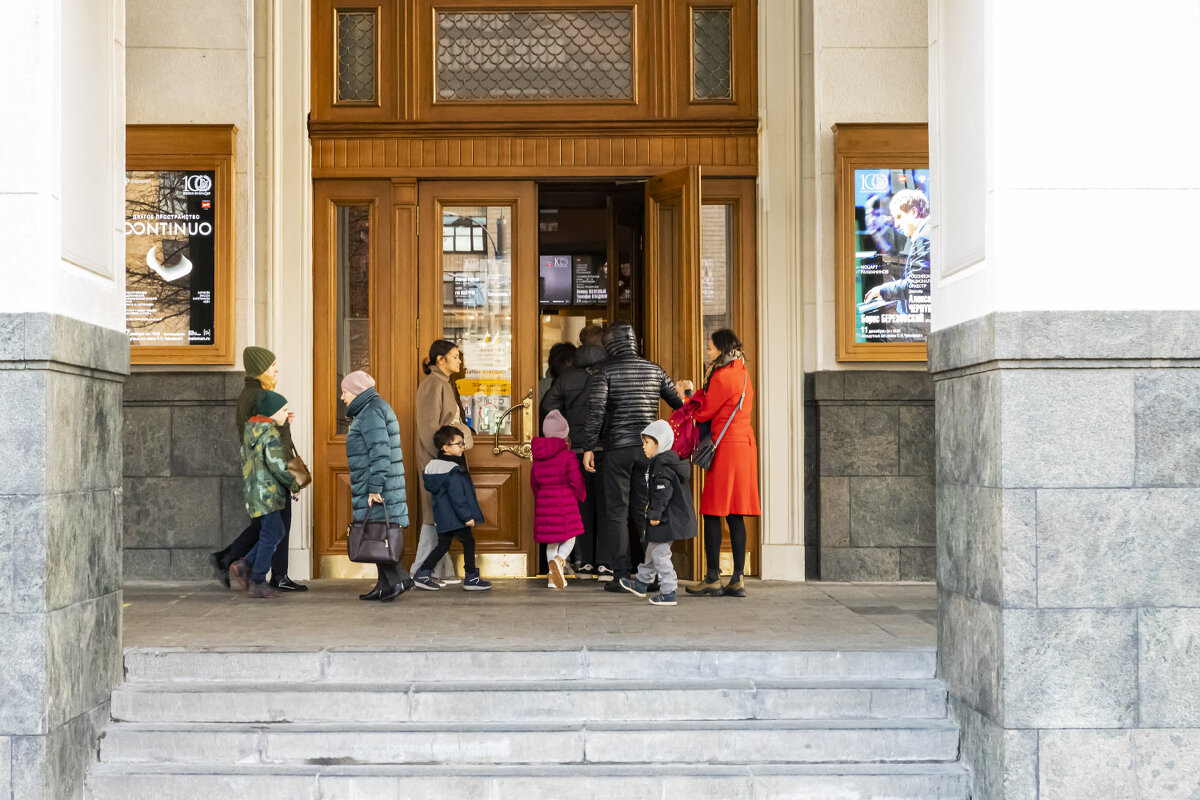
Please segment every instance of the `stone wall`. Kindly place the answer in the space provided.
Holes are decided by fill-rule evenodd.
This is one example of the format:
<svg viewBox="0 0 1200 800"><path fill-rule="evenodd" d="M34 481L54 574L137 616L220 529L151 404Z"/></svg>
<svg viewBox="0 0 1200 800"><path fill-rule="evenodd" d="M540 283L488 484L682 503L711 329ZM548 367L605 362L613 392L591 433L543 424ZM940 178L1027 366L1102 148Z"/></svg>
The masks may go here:
<svg viewBox="0 0 1200 800"><path fill-rule="evenodd" d="M0 671L0 796L29 800L68 800L81 797L84 771L95 756L98 731L107 720L110 692L121 679L121 551L122 503L120 478L121 382L128 369L128 340L124 334L46 312L0 315L0 458L6 466L0 472L0 636L4 651L4 669Z"/></svg>
<svg viewBox="0 0 1200 800"><path fill-rule="evenodd" d="M234 408L245 378L242 372L141 372L130 375L125 387L123 432L125 513L124 542L125 579L186 580L208 578L211 574L206 562L209 553L224 546L248 524L243 500L239 450L234 421Z"/></svg>
<svg viewBox="0 0 1200 800"><path fill-rule="evenodd" d="M939 623L939 669L963 728L962 753L973 769L978 800L1189 798L1200 792L1200 434L1200 312L1001 312L933 334L929 359L936 378Z"/></svg>
<svg viewBox="0 0 1200 800"><path fill-rule="evenodd" d="M935 563L933 381L925 372L848 371L814 373L808 384L809 430L806 440L817 444L809 453L808 473L818 477L809 490L808 507L817 509L820 579L834 581L934 580Z"/></svg>

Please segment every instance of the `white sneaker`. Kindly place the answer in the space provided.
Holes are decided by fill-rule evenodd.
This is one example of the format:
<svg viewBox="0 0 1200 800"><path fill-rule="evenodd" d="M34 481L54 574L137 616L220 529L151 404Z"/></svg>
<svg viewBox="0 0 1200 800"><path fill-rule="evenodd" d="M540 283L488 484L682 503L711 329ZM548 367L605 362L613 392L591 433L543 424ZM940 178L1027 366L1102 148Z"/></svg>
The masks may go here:
<svg viewBox="0 0 1200 800"><path fill-rule="evenodd" d="M613 571L607 566L601 565L596 568L596 580L602 582L611 582L614 577Z"/></svg>
<svg viewBox="0 0 1200 800"><path fill-rule="evenodd" d="M548 566L549 580L555 589L564 589L566 582L563 573L563 559L557 556L550 560Z"/></svg>

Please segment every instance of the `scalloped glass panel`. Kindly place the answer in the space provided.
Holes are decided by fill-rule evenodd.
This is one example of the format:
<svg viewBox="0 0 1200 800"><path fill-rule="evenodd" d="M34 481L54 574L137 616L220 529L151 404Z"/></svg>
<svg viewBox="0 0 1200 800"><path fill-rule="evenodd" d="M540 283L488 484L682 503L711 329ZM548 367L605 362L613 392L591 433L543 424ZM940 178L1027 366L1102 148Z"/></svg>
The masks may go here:
<svg viewBox="0 0 1200 800"><path fill-rule="evenodd" d="M437 16L437 99L444 101L514 100L616 100L633 98L634 47L632 10L606 10L439 12Z"/></svg>
<svg viewBox="0 0 1200 800"><path fill-rule="evenodd" d="M700 100L725 100L731 98L731 62L732 56L731 13L730 9L693 9L693 76L694 98Z"/></svg>
<svg viewBox="0 0 1200 800"><path fill-rule="evenodd" d="M337 11L337 98L339 102L368 102L376 100L376 15L373 10L360 11Z"/></svg>

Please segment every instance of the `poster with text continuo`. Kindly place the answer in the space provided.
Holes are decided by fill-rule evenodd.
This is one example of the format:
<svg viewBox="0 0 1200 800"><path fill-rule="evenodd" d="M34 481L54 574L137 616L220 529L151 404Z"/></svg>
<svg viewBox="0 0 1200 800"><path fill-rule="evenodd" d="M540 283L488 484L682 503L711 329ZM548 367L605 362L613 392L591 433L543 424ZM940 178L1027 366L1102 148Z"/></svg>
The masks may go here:
<svg viewBox="0 0 1200 800"><path fill-rule="evenodd" d="M926 169L878 169L854 169L854 261L855 341L859 343L923 343L928 339L931 315L930 277L930 171Z"/></svg>
<svg viewBox="0 0 1200 800"><path fill-rule="evenodd" d="M213 170L157 170L126 172L126 325L132 345L180 346L214 345L216 174Z"/></svg>

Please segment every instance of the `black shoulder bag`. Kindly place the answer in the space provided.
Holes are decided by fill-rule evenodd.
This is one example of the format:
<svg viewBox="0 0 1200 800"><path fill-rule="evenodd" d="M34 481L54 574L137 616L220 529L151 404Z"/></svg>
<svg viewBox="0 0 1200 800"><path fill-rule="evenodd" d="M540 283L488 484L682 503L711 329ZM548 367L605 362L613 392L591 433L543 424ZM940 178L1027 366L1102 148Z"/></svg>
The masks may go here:
<svg viewBox="0 0 1200 800"><path fill-rule="evenodd" d="M370 505L362 521L352 521L348 527L347 546L349 560L359 563L397 564L402 556L404 527L392 522L385 503L383 503L384 520L370 520Z"/></svg>
<svg viewBox="0 0 1200 800"><path fill-rule="evenodd" d="M716 450L723 439L734 418L744 403L746 384L749 375L744 378L743 389L737 405L724 426L718 439L714 442L710 433L702 437L696 447L691 457L691 463L705 470L709 470L712 466Z"/></svg>

